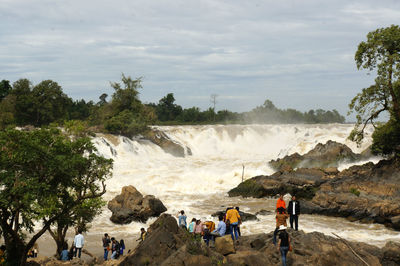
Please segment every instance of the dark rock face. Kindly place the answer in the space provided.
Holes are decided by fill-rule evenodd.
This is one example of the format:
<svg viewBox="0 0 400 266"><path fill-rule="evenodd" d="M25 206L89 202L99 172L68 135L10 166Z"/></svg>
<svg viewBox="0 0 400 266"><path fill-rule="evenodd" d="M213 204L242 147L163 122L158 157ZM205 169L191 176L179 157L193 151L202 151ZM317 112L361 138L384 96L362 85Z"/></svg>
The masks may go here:
<svg viewBox="0 0 400 266"><path fill-rule="evenodd" d="M354 166L341 172L333 179L321 185L309 205L311 213L315 213L347 217L351 220L360 220L363 222L375 222L385 224L393 227L398 230L400 229L400 160L383 161L376 164L370 163L360 166Z"/></svg>
<svg viewBox="0 0 400 266"><path fill-rule="evenodd" d="M153 129L147 133L145 137L146 138L155 144L161 147L165 152L177 157L185 157L185 149L187 155L192 155L190 148L186 147L179 143L175 142L168 137L164 132L154 129Z"/></svg>
<svg viewBox="0 0 400 266"><path fill-rule="evenodd" d="M343 161L347 161L352 162L360 159L361 155L353 153L351 149L345 145L338 143L334 141L329 141L325 144L318 143L315 148L303 155L299 155L298 153L288 156L283 157L285 158L270 161L269 164L273 167L278 171L293 169L298 167L309 168L319 168L338 167L339 163Z"/></svg>
<svg viewBox="0 0 400 266"><path fill-rule="evenodd" d="M152 195L148 195L144 197L135 187L131 186L126 186L122 188L122 193L116 197L108 203L108 207L112 212L111 221L118 224L126 224L135 221L145 222L150 217L155 217L159 215L167 210L161 201Z"/></svg>
<svg viewBox="0 0 400 266"><path fill-rule="evenodd" d="M393 159L391 160L383 160L376 164L370 163L360 166L354 166L340 172L333 169L300 168L294 171L277 172L270 176L257 176L245 181L235 188L228 192L230 196L256 197L273 196L279 193L286 193L295 194L297 198L302 199L302 213L328 215L345 217L352 221L359 221L367 223L374 222L384 224L400 231L400 159Z"/></svg>
<svg viewBox="0 0 400 266"><path fill-rule="evenodd" d="M330 175L320 169L311 169L301 168L295 171L285 172L277 172L270 176L257 176L247 180L228 192L229 196L237 196L261 198L267 196L274 196L280 193L286 193L295 194L299 198L304 198L309 199L313 198L316 192L321 184L330 180Z"/></svg>
<svg viewBox="0 0 400 266"><path fill-rule="evenodd" d="M272 243L273 233L242 236L238 245L234 245L233 250L228 253L224 248L221 252L225 253L225 256L205 246L203 242L194 240L188 232L178 227L176 219L168 214L163 214L150 226L146 239L132 252L128 254L119 265L160 265L165 266L208 265L231 265L235 266L250 265L281 265L281 259L280 254ZM351 246L369 265L399 265L400 255L400 243L389 242L383 249L367 244L356 242L344 242L337 238L328 236L318 232L306 233L302 231L295 231L288 229L291 240L293 251L288 253L287 258L288 265L346 265L350 266L363 264L358 257L354 255L347 245ZM232 240L227 235L226 240Z"/></svg>

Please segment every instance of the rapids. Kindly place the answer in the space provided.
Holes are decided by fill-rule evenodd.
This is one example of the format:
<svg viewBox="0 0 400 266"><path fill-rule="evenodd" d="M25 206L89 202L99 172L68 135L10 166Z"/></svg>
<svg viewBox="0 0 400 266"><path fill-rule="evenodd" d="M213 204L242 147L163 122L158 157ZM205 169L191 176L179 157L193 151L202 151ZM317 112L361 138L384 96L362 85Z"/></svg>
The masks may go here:
<svg viewBox="0 0 400 266"><path fill-rule="evenodd" d="M262 209L273 211L276 199L228 198L227 191L236 186L242 181L242 171L244 166L244 180L257 175L273 174L273 170L266 164L269 160L279 158L296 152L303 154L309 151L318 143L324 143L331 140L346 144L355 152L362 152L371 142L372 127L367 129L366 139L361 147L346 139L354 125L344 124L326 124L322 125L223 125L201 126L173 126L157 127L174 141L191 150L192 154L179 158L164 152L159 146L140 138L131 140L125 137L100 134L93 140L100 154L114 160L113 177L107 181L107 192L103 198L108 201L120 193L123 186L134 185L143 195L152 194L159 198L168 209L168 213L174 214L183 209L188 217L188 222L193 218L210 219L213 212L224 209L229 205L240 206L242 211L254 213ZM299 219L299 229L309 232L318 231L327 234L334 232L346 239L365 242L382 247L389 240L399 239L400 233L378 224L362 224L355 222L350 222L345 219L315 215L301 215ZM101 255L101 237L106 232L118 239L124 238L128 250L135 246L135 240L141 227L148 227L156 218L151 219L145 224L134 222L127 225L114 225L109 219L111 212L105 207L103 212L92 224L90 231L86 234L89 244L87 248L93 253ZM275 225L274 214L258 216L259 220L246 222L241 226L242 234L253 234L272 231ZM339 168L341 170L352 165L344 162ZM377 162L380 158L372 158L371 161ZM45 236L49 241L49 236Z"/></svg>

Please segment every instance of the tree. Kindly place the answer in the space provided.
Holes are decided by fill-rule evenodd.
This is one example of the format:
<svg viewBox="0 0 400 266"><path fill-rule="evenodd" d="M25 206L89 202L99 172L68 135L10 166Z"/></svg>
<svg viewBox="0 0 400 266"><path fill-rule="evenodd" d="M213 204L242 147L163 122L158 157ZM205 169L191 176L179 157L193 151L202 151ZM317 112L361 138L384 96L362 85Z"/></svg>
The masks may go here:
<svg viewBox="0 0 400 266"><path fill-rule="evenodd" d="M400 122L400 26L394 25L389 27L378 29L367 34L367 40L360 43L355 55L355 59L358 69L366 69L370 71L376 71L375 83L364 89L354 97L349 105L350 110L349 113L355 112L357 121L355 127L351 133L349 138L358 143L362 141L367 124L371 123L378 131L383 127L377 128L374 122L382 112L389 112L390 125L399 128L396 124ZM386 128L385 132L391 132ZM390 152L386 148L385 153ZM381 133L377 135L384 136Z"/></svg>
<svg viewBox="0 0 400 266"><path fill-rule="evenodd" d="M1 81L0 82L0 102L8 95L12 88L9 81L7 80L3 80Z"/></svg>
<svg viewBox="0 0 400 266"><path fill-rule="evenodd" d="M182 112L182 107L174 103L175 99L173 93L168 93L168 94L161 99L160 99L158 104L156 107L156 112L157 116L160 121L174 121Z"/></svg>
<svg viewBox="0 0 400 266"><path fill-rule="evenodd" d="M52 224L62 221L71 221L79 211L88 201L97 200L105 193L105 181L110 175L113 162L96 154L96 149L88 137L71 136L53 128L28 131L22 131L14 129L8 129L0 132L0 226L7 249L9 265L25 265L27 252L41 235L51 228ZM27 238L25 232L31 233L33 237ZM35 225L40 225L39 231L34 230Z"/></svg>

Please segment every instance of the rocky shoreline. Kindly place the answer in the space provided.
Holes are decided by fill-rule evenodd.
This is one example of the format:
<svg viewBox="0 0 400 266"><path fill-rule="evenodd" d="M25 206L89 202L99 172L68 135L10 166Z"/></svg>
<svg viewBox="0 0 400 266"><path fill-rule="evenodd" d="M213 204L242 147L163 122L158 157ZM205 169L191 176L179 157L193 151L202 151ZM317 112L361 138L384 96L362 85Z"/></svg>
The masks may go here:
<svg viewBox="0 0 400 266"><path fill-rule="evenodd" d="M361 158L361 155L355 155L340 144L329 141L326 145L318 144L315 149L303 156L298 155L290 156L270 163L279 170L270 176L257 176L247 180L228 192L229 196L259 197L275 196L279 193L287 193L294 194L302 201L302 213L345 217L352 221L358 221L366 223L380 223L400 231L400 159L396 158L380 161L376 164L369 163L359 166L353 166L340 172L335 166L335 162L342 160ZM292 168L292 166L308 164L312 161L313 168ZM318 154L322 159L318 160Z"/></svg>
<svg viewBox="0 0 400 266"><path fill-rule="evenodd" d="M229 235L218 239L214 248L208 247L201 241L196 240L185 230L179 228L176 219L168 214L162 214L149 228L147 238L133 250L125 256L116 261L103 262L99 258L88 264L78 260L62 263L52 259L32 260L29 265L103 265L140 266L144 265L181 266L238 265L281 265L280 254L272 243L273 232L246 236L242 236L238 244L234 244ZM306 233L302 231L295 231L288 229L292 243L293 251L288 253L288 265L364 265L359 257L370 265L385 265L389 266L400 265L400 243L389 242L382 248L359 242L350 242L317 232Z"/></svg>

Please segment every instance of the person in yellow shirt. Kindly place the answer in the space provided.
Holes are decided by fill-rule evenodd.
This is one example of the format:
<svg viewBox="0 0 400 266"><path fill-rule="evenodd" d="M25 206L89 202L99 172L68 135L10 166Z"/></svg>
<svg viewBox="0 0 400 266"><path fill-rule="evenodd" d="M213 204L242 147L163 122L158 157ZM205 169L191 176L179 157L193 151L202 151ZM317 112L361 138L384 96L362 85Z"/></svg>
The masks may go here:
<svg viewBox="0 0 400 266"><path fill-rule="evenodd" d="M5 253L6 249L5 245L2 245L0 248L0 265L4 265L5 261Z"/></svg>
<svg viewBox="0 0 400 266"><path fill-rule="evenodd" d="M226 213L226 221L229 221L230 226L230 230L231 236L233 241L237 240L238 242L238 225L241 220L240 214L239 213L236 209L232 208L230 208Z"/></svg>

